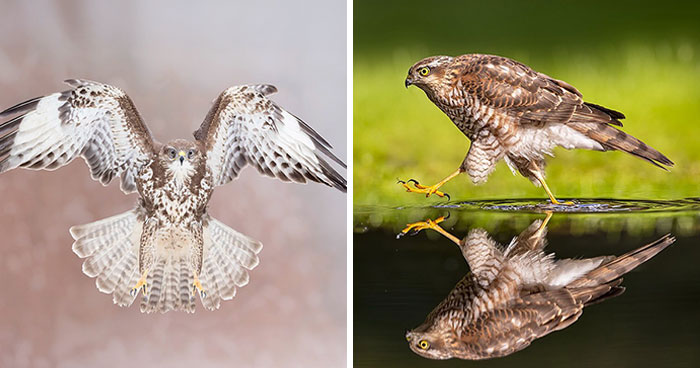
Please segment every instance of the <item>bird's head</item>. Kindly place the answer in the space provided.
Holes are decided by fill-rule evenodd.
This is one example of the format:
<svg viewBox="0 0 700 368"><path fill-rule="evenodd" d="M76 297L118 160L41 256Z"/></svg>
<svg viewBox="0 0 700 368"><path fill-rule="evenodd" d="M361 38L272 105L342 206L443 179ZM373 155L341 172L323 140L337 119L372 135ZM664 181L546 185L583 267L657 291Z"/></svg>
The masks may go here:
<svg viewBox="0 0 700 368"><path fill-rule="evenodd" d="M174 177L178 179L184 179L190 177L196 170L199 165L202 155L195 143L187 140L178 139L166 143L159 154L159 158L166 168L173 173Z"/></svg>
<svg viewBox="0 0 700 368"><path fill-rule="evenodd" d="M424 324L413 330L407 331L405 336L411 350L420 356L431 359L444 360L454 357L445 341L443 335L431 325Z"/></svg>
<svg viewBox="0 0 700 368"><path fill-rule="evenodd" d="M407 89L410 85L414 85L420 88L426 92L432 91L438 88L444 80L443 78L447 67L451 64L453 58L448 56L434 56L423 59L416 63L409 69L408 74L405 80L405 85Z"/></svg>

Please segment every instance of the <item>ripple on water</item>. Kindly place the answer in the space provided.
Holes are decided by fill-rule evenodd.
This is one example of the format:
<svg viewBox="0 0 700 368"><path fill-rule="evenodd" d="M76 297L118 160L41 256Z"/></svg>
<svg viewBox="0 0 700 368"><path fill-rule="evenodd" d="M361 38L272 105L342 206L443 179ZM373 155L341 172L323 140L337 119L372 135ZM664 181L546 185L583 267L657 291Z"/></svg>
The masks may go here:
<svg viewBox="0 0 700 368"><path fill-rule="evenodd" d="M485 210L492 211L536 213L549 211L557 213L598 213L621 212L660 212L693 211L700 210L700 198L691 198L676 200L642 200L638 199L630 200L603 198L589 198L585 199L575 199L573 205L557 205L541 199L509 199L451 202L427 206L431 208L438 208L462 210Z"/></svg>

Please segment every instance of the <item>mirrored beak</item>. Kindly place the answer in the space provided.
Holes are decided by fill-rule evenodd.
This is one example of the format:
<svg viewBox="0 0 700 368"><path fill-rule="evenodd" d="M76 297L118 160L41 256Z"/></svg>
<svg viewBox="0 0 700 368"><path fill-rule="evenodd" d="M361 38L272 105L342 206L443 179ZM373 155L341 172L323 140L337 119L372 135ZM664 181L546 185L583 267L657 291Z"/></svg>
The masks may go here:
<svg viewBox="0 0 700 368"><path fill-rule="evenodd" d="M187 154L183 151L181 151L177 154L179 155L179 160L181 164L182 165L185 159L186 155Z"/></svg>
<svg viewBox="0 0 700 368"><path fill-rule="evenodd" d="M412 86L412 81L408 76L405 81L405 87L408 88L411 84Z"/></svg>

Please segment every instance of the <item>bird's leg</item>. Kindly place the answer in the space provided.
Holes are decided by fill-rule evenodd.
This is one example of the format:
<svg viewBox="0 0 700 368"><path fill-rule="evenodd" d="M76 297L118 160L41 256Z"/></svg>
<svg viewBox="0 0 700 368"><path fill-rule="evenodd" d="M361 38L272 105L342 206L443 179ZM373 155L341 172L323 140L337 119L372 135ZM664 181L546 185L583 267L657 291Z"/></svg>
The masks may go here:
<svg viewBox="0 0 700 368"><path fill-rule="evenodd" d="M539 170L531 170L531 171L536 178L540 183L546 192L550 199L552 203L552 204L559 205L574 205L574 202L568 201L561 202L556 199L544 180L544 178Z"/></svg>
<svg viewBox="0 0 700 368"><path fill-rule="evenodd" d="M553 212L552 211L548 211L547 210L545 219L543 220L541 224L533 235L537 237L539 237L546 228L553 214Z"/></svg>
<svg viewBox="0 0 700 368"><path fill-rule="evenodd" d="M196 272L193 272L194 278L192 292L193 295L196 295L196 292L199 291L201 297L204 298L206 297L206 293L200 281Z"/></svg>
<svg viewBox="0 0 700 368"><path fill-rule="evenodd" d="M436 184L431 186L426 186L419 184L419 182L413 179L409 179L407 182L401 180L397 181L409 192L420 193L425 193L428 198L431 194L435 194L440 197L446 197L450 200L450 196L446 193L442 192L438 190L440 187L464 171L460 168ZM412 182L415 185L412 187L408 184Z"/></svg>
<svg viewBox="0 0 700 368"><path fill-rule="evenodd" d="M399 237L408 233L411 232L411 234L416 234L422 230L426 229L430 229L434 230L438 232L452 241L459 245L460 243L460 239L451 234L439 226L438 224L444 221L446 218L444 215L434 220L428 219L426 221L422 221L408 224L401 232L399 235Z"/></svg>
<svg viewBox="0 0 700 368"><path fill-rule="evenodd" d="M149 271L147 268L142 274L140 278L137 282L135 286L131 289L130 294L135 297L138 293L140 288L144 289L142 291L144 296L148 296L147 287L147 283L146 278Z"/></svg>

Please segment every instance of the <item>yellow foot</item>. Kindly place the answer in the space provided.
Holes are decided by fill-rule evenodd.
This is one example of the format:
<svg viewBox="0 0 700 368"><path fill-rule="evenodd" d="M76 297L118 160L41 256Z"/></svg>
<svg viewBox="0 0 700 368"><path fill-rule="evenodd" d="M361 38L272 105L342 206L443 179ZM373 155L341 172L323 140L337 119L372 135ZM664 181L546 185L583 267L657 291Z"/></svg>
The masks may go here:
<svg viewBox="0 0 700 368"><path fill-rule="evenodd" d="M443 183L442 182L432 186L426 186L419 184L419 182L413 179L410 179L407 181L398 180L398 183L402 184L403 187L406 188L407 192L421 193L425 193L428 198L432 193L440 197L447 197L449 201L450 197L449 194L442 192L438 190ZM409 183L413 183L414 187L410 187Z"/></svg>
<svg viewBox="0 0 700 368"><path fill-rule="evenodd" d="M195 272L194 277L193 287L192 294L196 296L196 292L199 291L201 297L204 298L206 297L206 292L205 292L201 283L198 278L197 274Z"/></svg>
<svg viewBox="0 0 700 368"><path fill-rule="evenodd" d="M445 215L434 220L428 219L426 221L422 221L413 223L409 223L401 232L398 236L399 237L409 233L416 234L422 230L427 229L432 229L441 228L437 225L446 219Z"/></svg>
<svg viewBox="0 0 700 368"><path fill-rule="evenodd" d="M408 224L397 236L397 239L406 234L410 232L412 236L416 234L422 230L426 229L430 229L435 230L455 243L459 245L461 243L459 238L454 236L439 226L438 224L449 218L449 213L447 217L442 216L434 220L428 219L425 221L417 222Z"/></svg>
<svg viewBox="0 0 700 368"><path fill-rule="evenodd" d="M574 205L575 203L571 201L560 201L555 198L552 197L551 200L552 204L557 205L568 205L566 206Z"/></svg>
<svg viewBox="0 0 700 368"><path fill-rule="evenodd" d="M132 297L135 297L138 293L141 288L144 296L148 296L146 277L148 273L147 269L142 275L135 286L131 289L130 293Z"/></svg>

